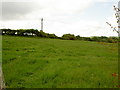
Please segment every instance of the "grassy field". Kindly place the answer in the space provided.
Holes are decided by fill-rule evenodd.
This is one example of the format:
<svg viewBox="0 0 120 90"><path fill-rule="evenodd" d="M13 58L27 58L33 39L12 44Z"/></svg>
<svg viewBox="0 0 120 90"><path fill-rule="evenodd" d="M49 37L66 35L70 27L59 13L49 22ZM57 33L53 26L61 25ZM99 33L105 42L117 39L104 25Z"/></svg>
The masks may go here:
<svg viewBox="0 0 120 90"><path fill-rule="evenodd" d="M118 72L118 50L117 43L106 43L94 42L71 40L48 39L42 38L25 37L7 36L3 36L2 39L3 39L2 43L3 47L2 56L3 70L5 79L6 87L9 88L107 88L116 87L117 83L117 77L113 77L112 74Z"/></svg>

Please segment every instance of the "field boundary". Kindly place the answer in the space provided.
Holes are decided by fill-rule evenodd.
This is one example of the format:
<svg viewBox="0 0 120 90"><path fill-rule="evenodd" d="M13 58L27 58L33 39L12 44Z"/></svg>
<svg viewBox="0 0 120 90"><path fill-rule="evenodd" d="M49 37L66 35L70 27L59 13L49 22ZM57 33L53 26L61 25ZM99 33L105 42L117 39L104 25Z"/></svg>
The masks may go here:
<svg viewBox="0 0 120 90"><path fill-rule="evenodd" d="M2 69L0 69L0 90L6 89L5 88L4 78L3 74Z"/></svg>

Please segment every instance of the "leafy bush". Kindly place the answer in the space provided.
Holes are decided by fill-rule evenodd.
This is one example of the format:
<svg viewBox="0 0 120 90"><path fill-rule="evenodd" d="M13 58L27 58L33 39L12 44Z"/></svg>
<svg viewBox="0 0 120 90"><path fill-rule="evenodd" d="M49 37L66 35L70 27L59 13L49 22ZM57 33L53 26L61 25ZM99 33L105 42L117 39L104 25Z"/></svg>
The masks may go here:
<svg viewBox="0 0 120 90"><path fill-rule="evenodd" d="M92 41L90 37L82 37L82 40L88 41Z"/></svg>
<svg viewBox="0 0 120 90"><path fill-rule="evenodd" d="M58 37L54 34L48 34L48 38L56 38Z"/></svg>
<svg viewBox="0 0 120 90"><path fill-rule="evenodd" d="M79 35L75 36L74 34L65 34L61 37L57 37L55 34L51 34L43 32L42 30L38 31L37 29L20 29L16 30L6 29L0 29L0 34L5 35L11 35L26 36L37 36L45 38L55 38L67 40L79 40L92 41L101 42L116 43L119 41L120 41L120 39L117 37L108 37L104 36L98 37L99 36L87 37L80 37Z"/></svg>
<svg viewBox="0 0 120 90"><path fill-rule="evenodd" d="M107 40L107 42L112 43L117 43L119 39L116 37L109 37Z"/></svg>
<svg viewBox="0 0 120 90"><path fill-rule="evenodd" d="M76 40L76 36L75 38L74 34L64 34L62 37L62 39L69 40Z"/></svg>
<svg viewBox="0 0 120 90"><path fill-rule="evenodd" d="M77 40L82 40L82 36L81 38L78 34L76 37Z"/></svg>
<svg viewBox="0 0 120 90"><path fill-rule="evenodd" d="M100 39L100 38L95 36L90 39L93 41L98 41L99 43Z"/></svg>
<svg viewBox="0 0 120 90"><path fill-rule="evenodd" d="M6 29L1 29L3 35L15 35L16 30Z"/></svg>
<svg viewBox="0 0 120 90"><path fill-rule="evenodd" d="M44 30L40 30L39 35L41 37L48 37L48 35L44 32L42 31Z"/></svg>

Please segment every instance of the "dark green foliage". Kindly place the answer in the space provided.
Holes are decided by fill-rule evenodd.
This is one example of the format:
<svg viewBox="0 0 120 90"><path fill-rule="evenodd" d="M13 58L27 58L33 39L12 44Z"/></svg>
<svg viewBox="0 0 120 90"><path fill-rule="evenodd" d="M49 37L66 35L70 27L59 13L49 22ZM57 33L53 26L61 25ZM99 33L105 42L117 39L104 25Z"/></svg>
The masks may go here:
<svg viewBox="0 0 120 90"><path fill-rule="evenodd" d="M99 37L95 36L93 37L91 37L91 39L92 41L103 42L116 43L118 42L118 37L107 37L103 36Z"/></svg>
<svg viewBox="0 0 120 90"><path fill-rule="evenodd" d="M100 36L86 37L82 37L78 35L76 36L73 34L65 34L61 37L59 37L54 34L45 33L45 32L41 30L39 31L36 29L20 29L16 30L6 29L0 29L1 34L0 32L0 34L5 35L9 35L24 36L36 36L46 38L52 38L56 39L59 38L57 39L71 40L80 40L89 41L104 42L113 43L117 43L119 39L117 38L119 37L108 37L104 36L98 37Z"/></svg>
<svg viewBox="0 0 120 90"><path fill-rule="evenodd" d="M64 34L62 37L62 39L67 40L76 40L76 38L74 34Z"/></svg>
<svg viewBox="0 0 120 90"><path fill-rule="evenodd" d="M92 41L90 37L82 37L82 40L88 41Z"/></svg>
<svg viewBox="0 0 120 90"><path fill-rule="evenodd" d="M92 42L93 41L97 41L100 42L102 38L101 37L93 36L95 37L91 37Z"/></svg>
<svg viewBox="0 0 120 90"><path fill-rule="evenodd" d="M0 28L0 35L2 35L2 30Z"/></svg>
<svg viewBox="0 0 120 90"><path fill-rule="evenodd" d="M39 36L39 31L38 30L34 30L33 33L34 34L37 36Z"/></svg>
<svg viewBox="0 0 120 90"><path fill-rule="evenodd" d="M3 35L15 35L16 30L6 29L0 29L1 30Z"/></svg>
<svg viewBox="0 0 120 90"><path fill-rule="evenodd" d="M81 38L78 34L76 37L77 40L82 40L82 36Z"/></svg>
<svg viewBox="0 0 120 90"><path fill-rule="evenodd" d="M79 40L90 41L103 42L113 43L117 43L119 39L117 38L119 37L108 37L104 36L98 37L100 36L87 37L80 37L79 35L75 37L77 38L75 39Z"/></svg>
<svg viewBox="0 0 120 90"><path fill-rule="evenodd" d="M17 29L17 35L19 36L23 36L25 32L23 29L19 29L18 31Z"/></svg>
<svg viewBox="0 0 120 90"><path fill-rule="evenodd" d="M39 36L42 37L47 37L47 34L41 30L40 29Z"/></svg>
<svg viewBox="0 0 120 90"><path fill-rule="evenodd" d="M16 30L10 30L10 29L5 33L8 35L15 35Z"/></svg>
<svg viewBox="0 0 120 90"><path fill-rule="evenodd" d="M43 32L42 30L38 31L37 29L20 29L16 30L6 29L0 29L0 30L3 36L4 35L11 35L24 36L36 36L48 38L58 38L55 34L51 34Z"/></svg>
<svg viewBox="0 0 120 90"><path fill-rule="evenodd" d="M48 38L56 38L58 37L54 34L48 34Z"/></svg>
<svg viewBox="0 0 120 90"><path fill-rule="evenodd" d="M116 37L109 37L107 42L112 43L117 43L118 42L118 38Z"/></svg>

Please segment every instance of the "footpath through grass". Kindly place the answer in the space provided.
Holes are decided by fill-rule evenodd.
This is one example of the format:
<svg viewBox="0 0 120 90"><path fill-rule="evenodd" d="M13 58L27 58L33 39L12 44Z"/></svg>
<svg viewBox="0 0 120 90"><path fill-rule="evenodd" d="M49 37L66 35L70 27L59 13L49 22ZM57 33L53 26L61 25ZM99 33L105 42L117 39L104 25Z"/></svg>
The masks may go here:
<svg viewBox="0 0 120 90"><path fill-rule="evenodd" d="M4 36L1 38L3 39L2 43L3 47L2 56L3 69L6 86L8 88L107 88L116 87L117 83L117 77L112 77L112 74L118 72L118 51L117 44L109 43L90 42L86 41L68 40L51 39L28 37Z"/></svg>

